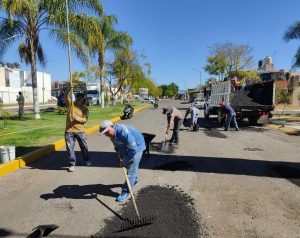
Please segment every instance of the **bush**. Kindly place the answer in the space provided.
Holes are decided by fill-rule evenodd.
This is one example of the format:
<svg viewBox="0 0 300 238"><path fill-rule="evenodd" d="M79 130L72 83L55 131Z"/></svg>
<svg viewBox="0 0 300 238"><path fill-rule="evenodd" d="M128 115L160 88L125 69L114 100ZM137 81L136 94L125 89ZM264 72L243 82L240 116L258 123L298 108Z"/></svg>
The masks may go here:
<svg viewBox="0 0 300 238"><path fill-rule="evenodd" d="M276 87L275 96L275 98L276 104L285 103L289 102L288 101L288 90L283 88L280 88Z"/></svg>

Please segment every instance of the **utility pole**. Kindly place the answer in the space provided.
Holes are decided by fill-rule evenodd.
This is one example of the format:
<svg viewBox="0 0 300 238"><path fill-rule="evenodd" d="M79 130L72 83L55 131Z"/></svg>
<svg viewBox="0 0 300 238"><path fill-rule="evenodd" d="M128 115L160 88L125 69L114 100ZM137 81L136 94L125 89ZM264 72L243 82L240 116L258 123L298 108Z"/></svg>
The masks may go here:
<svg viewBox="0 0 300 238"><path fill-rule="evenodd" d="M193 70L199 72L200 76L200 82L199 89L200 89L202 82L201 74L201 70L195 69Z"/></svg>

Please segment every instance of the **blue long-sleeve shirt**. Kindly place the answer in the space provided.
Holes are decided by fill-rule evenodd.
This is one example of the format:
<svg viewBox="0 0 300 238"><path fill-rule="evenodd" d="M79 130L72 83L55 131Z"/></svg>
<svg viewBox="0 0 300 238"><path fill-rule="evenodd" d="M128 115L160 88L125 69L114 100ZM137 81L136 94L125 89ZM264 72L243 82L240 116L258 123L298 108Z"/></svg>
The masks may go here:
<svg viewBox="0 0 300 238"><path fill-rule="evenodd" d="M225 103L224 105L224 109L226 113L226 114L235 115L236 115L235 111L234 110L229 104Z"/></svg>
<svg viewBox="0 0 300 238"><path fill-rule="evenodd" d="M114 145L121 156L129 158L134 156L137 152L141 152L145 150L146 148L144 138L142 134L135 128L129 125L127 125L115 124L115 132L113 138L111 138L111 140Z"/></svg>

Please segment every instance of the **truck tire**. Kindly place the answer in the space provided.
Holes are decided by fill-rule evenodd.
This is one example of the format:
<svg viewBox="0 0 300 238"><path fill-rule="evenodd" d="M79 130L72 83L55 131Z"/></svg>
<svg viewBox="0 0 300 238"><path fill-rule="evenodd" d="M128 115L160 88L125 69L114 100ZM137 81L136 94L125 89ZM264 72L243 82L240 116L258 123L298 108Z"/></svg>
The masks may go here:
<svg viewBox="0 0 300 238"><path fill-rule="evenodd" d="M218 117L218 125L221 127L225 125L225 116L224 118L221 110L216 111L219 113L217 113Z"/></svg>
<svg viewBox="0 0 300 238"><path fill-rule="evenodd" d="M257 117L256 116L252 116L248 118L249 124L249 126L256 126L257 124Z"/></svg>
<svg viewBox="0 0 300 238"><path fill-rule="evenodd" d="M205 105L204 110L204 117L205 119L209 119L209 111L206 107Z"/></svg>

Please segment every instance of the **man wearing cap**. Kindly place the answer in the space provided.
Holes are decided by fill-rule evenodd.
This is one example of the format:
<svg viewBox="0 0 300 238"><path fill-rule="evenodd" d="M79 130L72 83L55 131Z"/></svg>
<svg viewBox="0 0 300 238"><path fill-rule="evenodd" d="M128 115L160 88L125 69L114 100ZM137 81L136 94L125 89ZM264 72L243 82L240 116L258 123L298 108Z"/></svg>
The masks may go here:
<svg viewBox="0 0 300 238"><path fill-rule="evenodd" d="M137 184L138 180L137 172L139 167L139 164L143 154L143 152L146 148L144 138L142 134L135 128L129 125L114 124L108 120L104 120L100 125L100 133L105 135L110 138L114 146L116 151L119 155L122 161L120 161L120 166L127 168L127 173L128 177L131 187ZM129 189L125 181L122 187L122 191L120 195L116 199L116 201L121 202L127 200L130 196Z"/></svg>
<svg viewBox="0 0 300 238"><path fill-rule="evenodd" d="M177 108L173 107L165 107L167 108L163 108L163 114L166 114L167 116L167 126L166 135L168 135L171 123L174 122L173 131L172 138L171 136L170 142L172 143L176 143L178 146L179 140L179 135L180 127L182 126L183 122L183 116L179 110Z"/></svg>
<svg viewBox="0 0 300 238"><path fill-rule="evenodd" d="M225 132L226 130L227 132L229 127L230 127L231 122L232 120L235 127L236 131L239 131L239 129L236 119L236 114L234 110L229 104L222 102L220 104L220 108L225 111L223 112L226 113Z"/></svg>
<svg viewBox="0 0 300 238"><path fill-rule="evenodd" d="M74 150L75 146L75 140L77 140L86 166L91 166L92 163L89 159L88 151L87 138L85 131L84 125L88 119L88 109L85 105L84 93L77 93L73 107L70 97L72 97L70 94L70 85L68 85L68 91L65 95L65 99L68 110L67 112L66 123L65 136L66 146L68 154L69 165L68 172L74 172L75 170L76 162L76 158Z"/></svg>

